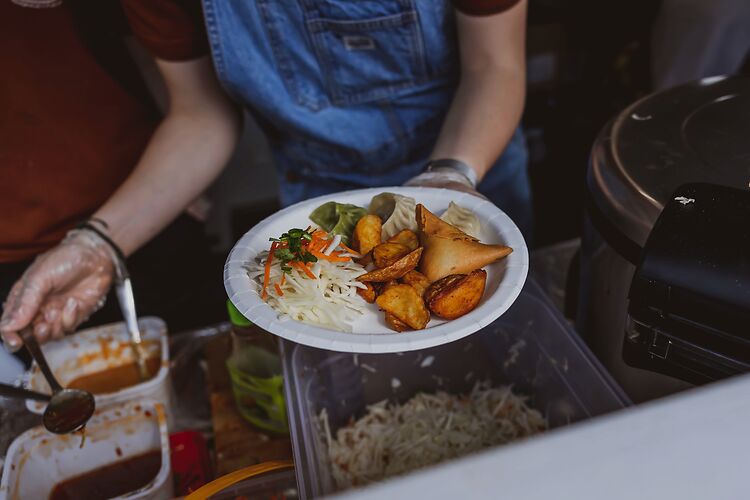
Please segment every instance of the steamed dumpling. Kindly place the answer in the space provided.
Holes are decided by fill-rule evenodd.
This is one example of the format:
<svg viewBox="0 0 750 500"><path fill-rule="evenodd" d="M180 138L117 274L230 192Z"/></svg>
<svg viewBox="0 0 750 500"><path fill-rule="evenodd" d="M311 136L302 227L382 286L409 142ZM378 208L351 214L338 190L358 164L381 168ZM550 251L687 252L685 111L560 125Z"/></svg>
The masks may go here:
<svg viewBox="0 0 750 500"><path fill-rule="evenodd" d="M369 208L370 213L374 214L379 216L383 222L382 229L382 240L384 241L390 238L403 229L409 229L416 232L417 228L415 216L416 206L416 202L414 198L386 192L372 198Z"/></svg>
<svg viewBox="0 0 750 500"><path fill-rule="evenodd" d="M479 238L481 227L479 220L474 213L470 210L460 206L451 201L447 210L442 215L440 218L444 221L456 227L465 233L475 238Z"/></svg>

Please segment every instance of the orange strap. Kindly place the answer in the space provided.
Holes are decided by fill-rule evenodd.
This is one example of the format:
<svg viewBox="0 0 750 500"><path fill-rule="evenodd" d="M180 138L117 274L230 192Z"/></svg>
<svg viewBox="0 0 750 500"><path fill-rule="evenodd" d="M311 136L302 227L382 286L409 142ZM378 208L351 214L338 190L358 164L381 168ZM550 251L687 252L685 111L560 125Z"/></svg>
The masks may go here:
<svg viewBox="0 0 750 500"><path fill-rule="evenodd" d="M284 460L282 461L268 461L241 469L221 477L203 486L185 497L185 500L207 500L213 495L236 483L246 479L276 470L293 468L295 464L290 460Z"/></svg>

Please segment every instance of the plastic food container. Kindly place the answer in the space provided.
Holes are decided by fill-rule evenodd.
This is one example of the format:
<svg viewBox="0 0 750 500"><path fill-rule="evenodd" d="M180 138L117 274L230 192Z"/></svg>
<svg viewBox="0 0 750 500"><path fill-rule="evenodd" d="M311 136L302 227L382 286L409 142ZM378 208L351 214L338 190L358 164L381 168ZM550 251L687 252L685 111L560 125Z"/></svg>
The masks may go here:
<svg viewBox="0 0 750 500"><path fill-rule="evenodd" d="M77 434L63 435L51 434L39 426L22 434L11 444L6 458L0 490L0 500L47 499L57 484L71 478L120 461L154 450L161 450L161 466L155 479L146 487L117 498L140 499L172 499L173 490L170 461L169 440L164 409L160 403L150 401L128 403L97 411L87 425L84 443L81 447L81 436Z"/></svg>
<svg viewBox="0 0 750 500"><path fill-rule="evenodd" d="M432 392L443 390L455 393L468 393L476 381L489 379L498 384L512 384L517 393L528 396L531 405L543 412L552 428L622 409L631 403L533 281L529 279L516 303L500 318L476 334L443 346L400 354L350 354L321 350L284 341L282 345L290 428L300 498L312 498L337 492L331 473L325 441L319 427L317 416L325 407L333 433L349 420L363 415L367 405L386 399L403 402L419 391Z"/></svg>
<svg viewBox="0 0 750 500"><path fill-rule="evenodd" d="M129 343L129 337L124 323L121 322L80 331L57 341L49 342L42 347L51 369L63 387L79 377L134 362L134 355ZM160 349L161 366L153 378L109 394L96 395L95 400L97 409L102 409L128 401L145 399L160 402L166 409L167 415L171 416L170 384L169 377L169 351L166 325L161 319L153 317L145 317L139 320L139 325L144 341L153 341L144 346L149 355ZM26 385L34 390L45 393L50 393L49 387L35 362L26 376ZM47 404L28 400L27 408L34 413L42 414Z"/></svg>

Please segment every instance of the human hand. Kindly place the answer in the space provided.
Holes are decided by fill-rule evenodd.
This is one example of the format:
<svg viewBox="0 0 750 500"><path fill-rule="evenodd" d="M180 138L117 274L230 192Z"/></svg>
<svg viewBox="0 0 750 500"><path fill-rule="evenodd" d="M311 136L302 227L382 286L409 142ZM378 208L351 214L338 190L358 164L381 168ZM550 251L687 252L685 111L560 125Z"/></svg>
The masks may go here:
<svg viewBox="0 0 750 500"><path fill-rule="evenodd" d="M58 245L38 257L11 290L6 301L0 327L0 333L7 349L11 351L17 350L23 345L18 332L31 324L39 342L60 338L67 332L71 332L103 305L115 273L115 266L112 251L102 239L90 231L74 230Z"/></svg>
<svg viewBox="0 0 750 500"><path fill-rule="evenodd" d="M440 188L451 189L472 194L483 199L487 199L485 196L478 192L467 177L458 172L443 170L439 171L424 172L408 180L404 185L409 186L431 187Z"/></svg>

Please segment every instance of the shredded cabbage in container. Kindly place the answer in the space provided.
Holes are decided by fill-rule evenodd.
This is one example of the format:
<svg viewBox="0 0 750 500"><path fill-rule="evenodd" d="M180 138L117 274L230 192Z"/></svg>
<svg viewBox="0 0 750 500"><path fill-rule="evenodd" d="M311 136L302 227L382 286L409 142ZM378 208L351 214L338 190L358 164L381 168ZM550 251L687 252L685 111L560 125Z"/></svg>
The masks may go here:
<svg viewBox="0 0 750 500"><path fill-rule="evenodd" d="M365 311L366 303L356 292L358 288L366 287L355 279L366 272L365 268L354 262L333 262L319 260L312 265L311 271L317 279L311 279L295 268L282 279L283 272L280 267L275 265L271 267L271 282L280 283L281 295L274 289L269 289L267 303L281 314L301 322L351 333L354 321ZM257 263L250 266L248 270L250 277L262 287L265 261L269 255L267 251L259 255ZM337 239L329 248L335 248L341 240Z"/></svg>
<svg viewBox="0 0 750 500"><path fill-rule="evenodd" d="M368 407L366 415L347 426L340 428L334 436L331 432L326 411L321 412L319 417L325 436L334 479L339 489L364 485L478 451L484 448L504 444L539 433L547 428L547 422L540 412L527 406L525 398L514 394L509 386L493 387L487 382L477 383L468 395L453 395L442 391L432 394L420 392L403 404L393 404L385 400Z"/></svg>

